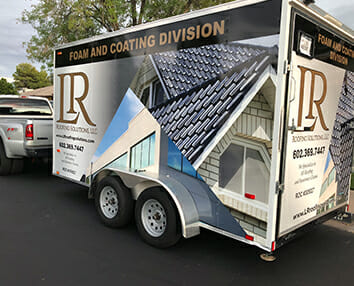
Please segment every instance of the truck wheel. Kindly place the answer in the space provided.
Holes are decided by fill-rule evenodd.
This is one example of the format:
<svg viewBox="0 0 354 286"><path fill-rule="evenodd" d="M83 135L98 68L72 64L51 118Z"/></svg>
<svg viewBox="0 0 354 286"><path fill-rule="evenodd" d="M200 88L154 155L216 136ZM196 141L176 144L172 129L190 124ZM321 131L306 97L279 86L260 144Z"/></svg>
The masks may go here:
<svg viewBox="0 0 354 286"><path fill-rule="evenodd" d="M10 173L12 165L12 159L7 158L6 155L4 147L2 142L0 139L0 175L7 175Z"/></svg>
<svg viewBox="0 0 354 286"><path fill-rule="evenodd" d="M13 159L11 171L11 174L18 174L22 172L24 168L24 160L22 159Z"/></svg>
<svg viewBox="0 0 354 286"><path fill-rule="evenodd" d="M124 226L129 223L132 217L133 209L133 200L131 196L129 189L124 186L117 178L113 177L106 177L99 183L98 188L95 193L95 203L96 209L102 222L106 225L110 227L120 227Z"/></svg>
<svg viewBox="0 0 354 286"><path fill-rule="evenodd" d="M135 217L137 226L139 233L144 241L153 246L160 248L167 248L177 243L181 236L179 219L175 205L164 191L159 188L154 188L145 191L140 195L136 203L135 212Z"/></svg>

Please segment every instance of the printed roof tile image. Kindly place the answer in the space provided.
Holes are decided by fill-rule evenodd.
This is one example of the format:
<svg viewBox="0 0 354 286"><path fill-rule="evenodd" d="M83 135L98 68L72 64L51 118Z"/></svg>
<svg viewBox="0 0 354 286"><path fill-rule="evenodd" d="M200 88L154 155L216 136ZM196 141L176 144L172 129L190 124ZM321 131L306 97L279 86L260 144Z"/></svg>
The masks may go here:
<svg viewBox="0 0 354 286"><path fill-rule="evenodd" d="M154 55L153 59L171 99L149 110L160 124L162 128L192 164L198 157L214 136L227 120L248 92L268 66L272 64L275 58L274 53L277 48L268 48L256 46L237 44L231 44L225 45L220 44L187 49L172 52L167 52Z"/></svg>
<svg viewBox="0 0 354 286"><path fill-rule="evenodd" d="M333 161L336 169L338 185L339 185L337 194L346 197L349 190L349 183L351 172L353 148L354 148L353 143L354 139L350 131L350 123L354 121L354 73L347 70L343 83L336 116L330 148Z"/></svg>
<svg viewBox="0 0 354 286"><path fill-rule="evenodd" d="M263 63L262 61L254 62L255 57L262 56L263 61L268 59L266 57L268 49L261 47L248 45L234 44L225 45L220 44L205 46L161 53L153 56L154 61L158 68L170 96L175 97L183 93L188 92L198 87L227 73L236 67L241 65L247 62L252 64L247 66L248 73L243 76L248 77L253 71L257 72L259 67L256 67L257 64L261 66ZM235 78L229 78L224 80L226 81L216 85L208 92L212 92L216 89L218 92L224 84L227 88ZM238 76L235 73L234 77Z"/></svg>

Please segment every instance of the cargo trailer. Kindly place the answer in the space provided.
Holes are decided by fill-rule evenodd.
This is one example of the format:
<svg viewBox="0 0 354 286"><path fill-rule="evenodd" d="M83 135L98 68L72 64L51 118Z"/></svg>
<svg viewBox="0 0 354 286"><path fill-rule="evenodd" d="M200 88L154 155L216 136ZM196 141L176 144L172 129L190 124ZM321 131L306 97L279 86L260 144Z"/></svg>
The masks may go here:
<svg viewBox="0 0 354 286"><path fill-rule="evenodd" d="M345 212L348 208L350 178L353 154L354 86L353 32L315 5L296 0L241 0L133 27L64 45L55 49L54 76L54 105L55 111L53 161L53 174L88 187L88 197L94 199L98 215L104 224L111 227L123 227L134 218L140 235L146 243L162 248L174 245L181 237L188 238L195 236L204 228L271 252L314 225Z"/></svg>

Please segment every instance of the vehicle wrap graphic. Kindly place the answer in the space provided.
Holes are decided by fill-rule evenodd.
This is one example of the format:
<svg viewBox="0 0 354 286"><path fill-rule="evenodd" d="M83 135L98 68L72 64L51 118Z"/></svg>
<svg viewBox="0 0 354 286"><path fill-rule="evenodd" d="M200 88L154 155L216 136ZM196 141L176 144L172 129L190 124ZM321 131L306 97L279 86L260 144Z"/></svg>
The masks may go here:
<svg viewBox="0 0 354 286"><path fill-rule="evenodd" d="M104 169L129 172L147 178L156 178L178 192L186 190L197 210L200 222L243 238L246 234L256 242L265 245L267 226L269 168L275 85L272 78L275 74L280 15L280 1L261 1L254 4L210 14L138 31L105 38L56 50L55 58L55 117L54 132L56 137L53 173L88 184ZM231 152L235 157L234 148L243 148L244 160L241 165L225 162L226 154ZM233 131L248 116L254 120L254 126L244 130ZM237 179L240 173L246 178L247 185L238 186ZM246 172L246 164L255 165L257 172ZM258 176L263 186L251 185ZM243 141L248 138L250 144L247 148ZM266 13L274 15L267 18ZM219 144L212 146L212 142Z"/></svg>
<svg viewBox="0 0 354 286"><path fill-rule="evenodd" d="M339 207L343 206L348 203L349 182L352 164L353 144L353 138L350 130L354 115L353 72L354 68L353 61L354 56L352 45L299 15L295 14L294 19L294 37L291 63L292 67L288 97L290 106L287 137L284 182L284 191L281 197L281 206L279 230L279 235L281 236ZM307 39L312 39L310 52L306 54L301 52L301 38L304 34Z"/></svg>

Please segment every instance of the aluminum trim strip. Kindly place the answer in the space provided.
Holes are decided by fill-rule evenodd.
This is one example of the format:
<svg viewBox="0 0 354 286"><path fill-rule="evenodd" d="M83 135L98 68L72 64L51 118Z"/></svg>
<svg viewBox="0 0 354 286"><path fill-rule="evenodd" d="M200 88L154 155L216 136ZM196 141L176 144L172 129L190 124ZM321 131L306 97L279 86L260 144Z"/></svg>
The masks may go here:
<svg viewBox="0 0 354 286"><path fill-rule="evenodd" d="M201 222L200 222L199 226L201 227L217 233L242 242L244 243L258 247L266 251L271 251L271 248L267 248L267 247L262 245L259 243L253 241L247 240L247 239L233 234L217 228L209 225L205 223Z"/></svg>

